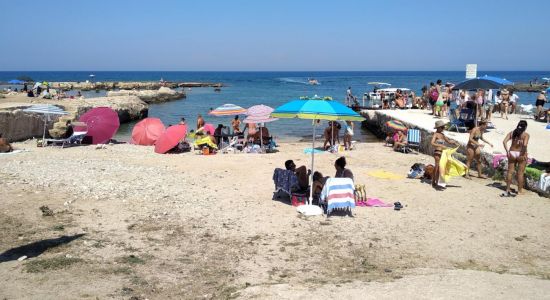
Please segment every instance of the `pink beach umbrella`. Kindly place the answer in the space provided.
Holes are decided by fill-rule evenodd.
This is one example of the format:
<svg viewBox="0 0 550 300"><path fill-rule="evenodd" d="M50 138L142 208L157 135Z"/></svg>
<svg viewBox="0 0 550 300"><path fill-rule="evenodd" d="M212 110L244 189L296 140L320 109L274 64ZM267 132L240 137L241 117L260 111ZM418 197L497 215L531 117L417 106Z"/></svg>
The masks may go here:
<svg viewBox="0 0 550 300"><path fill-rule="evenodd" d="M261 105L254 105L247 109L246 115L249 116L269 116L274 110L274 109L268 106L260 104Z"/></svg>
<svg viewBox="0 0 550 300"><path fill-rule="evenodd" d="M132 143L138 145L148 145L146 146L154 145L157 140L165 131L165 127L161 120L157 118L145 118L139 122L135 125L132 131Z"/></svg>
<svg viewBox="0 0 550 300"><path fill-rule="evenodd" d="M118 114L115 111L108 107L96 107L83 114L79 119L80 122L86 123L86 127L82 128L76 125L74 131L87 131L86 135L92 138L92 144L102 144L108 142L116 133L120 125Z"/></svg>
<svg viewBox="0 0 550 300"><path fill-rule="evenodd" d="M155 144L155 152L160 154L164 154L176 146L181 140L185 139L187 132L187 125L175 125L167 128L164 132L158 139Z"/></svg>

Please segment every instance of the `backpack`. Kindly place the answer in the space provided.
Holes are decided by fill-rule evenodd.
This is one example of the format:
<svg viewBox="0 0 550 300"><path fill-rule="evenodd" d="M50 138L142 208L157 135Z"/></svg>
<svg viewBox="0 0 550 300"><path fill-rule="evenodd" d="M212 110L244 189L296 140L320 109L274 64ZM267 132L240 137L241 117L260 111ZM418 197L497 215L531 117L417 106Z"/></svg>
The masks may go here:
<svg viewBox="0 0 550 300"><path fill-rule="evenodd" d="M434 88L430 93L430 99L433 101L437 101L439 97L439 92Z"/></svg>

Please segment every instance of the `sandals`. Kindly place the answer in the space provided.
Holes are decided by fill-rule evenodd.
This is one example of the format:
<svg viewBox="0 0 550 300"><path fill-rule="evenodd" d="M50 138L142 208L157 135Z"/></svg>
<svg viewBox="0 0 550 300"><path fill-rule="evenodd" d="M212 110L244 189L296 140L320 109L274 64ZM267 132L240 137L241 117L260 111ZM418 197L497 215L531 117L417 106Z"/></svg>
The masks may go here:
<svg viewBox="0 0 550 300"><path fill-rule="evenodd" d="M398 211L402 209L403 207L401 203L399 202L395 202L394 205L394 210Z"/></svg>
<svg viewBox="0 0 550 300"><path fill-rule="evenodd" d="M501 194L500 197L515 197L515 195L514 195L510 192L505 192Z"/></svg>

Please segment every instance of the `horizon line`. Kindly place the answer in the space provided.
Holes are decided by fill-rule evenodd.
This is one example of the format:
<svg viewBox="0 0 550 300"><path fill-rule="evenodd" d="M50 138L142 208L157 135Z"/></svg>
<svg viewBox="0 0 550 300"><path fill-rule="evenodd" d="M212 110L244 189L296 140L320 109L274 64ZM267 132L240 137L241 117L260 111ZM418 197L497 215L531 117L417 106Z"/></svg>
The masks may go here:
<svg viewBox="0 0 550 300"><path fill-rule="evenodd" d="M321 72L464 72L467 70L92 70L85 69L81 70L0 70L0 72L252 72ZM550 72L550 70L503 70L479 70L476 72L546 72Z"/></svg>

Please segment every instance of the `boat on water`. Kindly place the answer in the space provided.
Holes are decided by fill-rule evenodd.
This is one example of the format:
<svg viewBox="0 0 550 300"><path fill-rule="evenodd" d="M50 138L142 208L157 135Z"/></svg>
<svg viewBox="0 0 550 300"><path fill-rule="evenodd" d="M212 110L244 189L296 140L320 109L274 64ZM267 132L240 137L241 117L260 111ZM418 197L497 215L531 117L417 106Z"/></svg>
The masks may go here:
<svg viewBox="0 0 550 300"><path fill-rule="evenodd" d="M363 107L376 108L382 107L382 95L385 99L391 103L395 99L398 89L402 92L407 95L410 93L410 89L406 88L379 88L369 92L365 92L363 96ZM368 106L365 106L366 102L370 102Z"/></svg>
<svg viewBox="0 0 550 300"><path fill-rule="evenodd" d="M319 83L316 79L312 78L308 78L308 83L311 85L319 85Z"/></svg>

